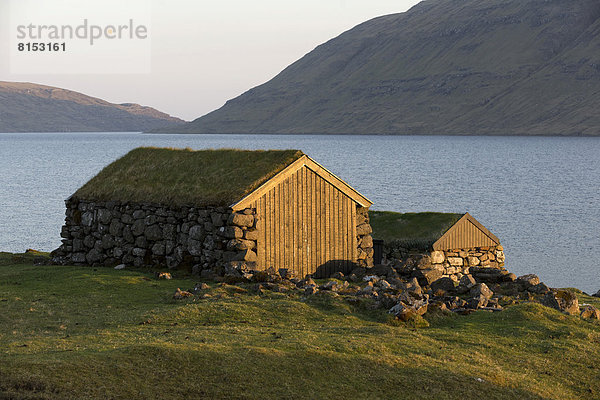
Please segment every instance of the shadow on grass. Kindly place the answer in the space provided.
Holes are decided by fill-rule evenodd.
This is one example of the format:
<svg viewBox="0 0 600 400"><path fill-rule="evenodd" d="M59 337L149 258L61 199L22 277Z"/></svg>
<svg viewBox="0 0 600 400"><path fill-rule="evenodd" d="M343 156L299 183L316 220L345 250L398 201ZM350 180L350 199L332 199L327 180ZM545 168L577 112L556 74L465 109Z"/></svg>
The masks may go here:
<svg viewBox="0 0 600 400"><path fill-rule="evenodd" d="M313 351L287 352L253 347L225 348L191 344L185 347L165 346L135 346L124 349L96 354L72 354L54 362L52 369L39 369L35 375L23 380L19 375L23 369L35 370L35 361L26 366L22 361L17 369L11 369L10 363L0 367L1 387L0 398L62 399L73 398L175 398L183 396L200 396L204 398L231 398L235 399L278 398L310 399L319 398L343 399L354 398L375 399L379 398L488 399L542 399L542 397L516 383L501 385L485 381L476 376L449 370L442 365L423 367L390 362L370 356L350 356L338 353Z"/></svg>

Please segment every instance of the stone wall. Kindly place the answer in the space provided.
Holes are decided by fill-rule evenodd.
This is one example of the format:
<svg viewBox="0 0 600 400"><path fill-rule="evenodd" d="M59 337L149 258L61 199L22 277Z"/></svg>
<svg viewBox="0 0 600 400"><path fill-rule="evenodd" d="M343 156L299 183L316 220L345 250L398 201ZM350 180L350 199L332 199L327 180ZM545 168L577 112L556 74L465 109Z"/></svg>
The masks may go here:
<svg viewBox="0 0 600 400"><path fill-rule="evenodd" d="M152 266L173 268L186 267L199 275L204 271L220 275L233 268L239 270L251 270L256 268L258 232L256 228L256 210L250 208L237 213L228 208L218 207L197 208L191 207L168 207L152 204L79 201L70 198L66 203L66 219L61 232L62 244L53 254L54 262L62 264L115 266L121 264L137 266ZM359 265L364 266L373 266L373 247L367 209L359 209L357 221L357 235L359 246Z"/></svg>
<svg viewBox="0 0 600 400"><path fill-rule="evenodd" d="M357 207L357 218L356 222L357 228L356 227L358 250L358 265L362 267L373 267L373 258L374 252L372 235L371 237L372 230L369 219L368 208L364 207Z"/></svg>
<svg viewBox="0 0 600 400"><path fill-rule="evenodd" d="M120 264L139 266L150 266L154 265L172 268L183 266L195 267L196 271L216 267L223 268L227 262L244 261L251 263L256 261L256 245L255 218L253 210L245 210L241 213L233 213L231 209L216 207L201 208L187 207L172 208L153 204L136 204L112 202L94 202L67 200L65 224L62 229L62 245L53 254L55 261L60 263L114 266Z"/></svg>
<svg viewBox="0 0 600 400"><path fill-rule="evenodd" d="M443 251L428 251L400 248L391 244L386 244L384 251L384 264L390 264L402 271L404 275L417 277L424 286L442 278L450 278L457 283L465 275L491 274L497 276L510 274L504 269L505 257L502 245L490 247L480 247L468 249L458 249Z"/></svg>

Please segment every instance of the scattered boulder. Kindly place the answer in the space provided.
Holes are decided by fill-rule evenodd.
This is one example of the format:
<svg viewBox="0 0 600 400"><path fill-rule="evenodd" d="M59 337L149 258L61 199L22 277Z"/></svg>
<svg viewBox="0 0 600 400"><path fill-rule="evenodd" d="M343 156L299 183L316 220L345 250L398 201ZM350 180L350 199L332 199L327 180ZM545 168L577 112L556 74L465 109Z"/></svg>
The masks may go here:
<svg viewBox="0 0 600 400"><path fill-rule="evenodd" d="M159 272L155 273L156 278L160 280L171 280L172 278L171 274L167 272Z"/></svg>
<svg viewBox="0 0 600 400"><path fill-rule="evenodd" d="M418 278L413 278L405 285L404 289L406 292L410 292L418 294L422 294L424 292L423 291L417 279Z"/></svg>
<svg viewBox="0 0 600 400"><path fill-rule="evenodd" d="M474 297L482 296L487 300L488 300L493 297L493 293L485 283L480 283L472 287L470 291L470 295Z"/></svg>
<svg viewBox="0 0 600 400"><path fill-rule="evenodd" d="M577 296L572 292L565 290L559 290L557 291L549 291L544 297L541 302L544 305L566 313L571 315L575 315L579 314L579 302Z"/></svg>
<svg viewBox="0 0 600 400"><path fill-rule="evenodd" d="M591 319L600 320L600 309L599 311L596 307L589 305L585 305L587 306L584 306L580 314L581 318L586 319Z"/></svg>
<svg viewBox="0 0 600 400"><path fill-rule="evenodd" d="M532 286L526 289L530 292L536 294L545 294L549 292L550 290L550 288L542 282L541 282L536 285Z"/></svg>
<svg viewBox="0 0 600 400"><path fill-rule="evenodd" d="M336 292L338 289L338 282L334 281L330 281L323 285L322 285L320 289L323 290L327 290Z"/></svg>
<svg viewBox="0 0 600 400"><path fill-rule="evenodd" d="M345 278L344 274L341 272L336 272L331 276L333 279L344 280Z"/></svg>
<svg viewBox="0 0 600 400"><path fill-rule="evenodd" d="M125 264L121 264L116 266L113 268L116 270L122 270L126 268L126 265Z"/></svg>
<svg viewBox="0 0 600 400"><path fill-rule="evenodd" d="M193 294L187 291L183 291L179 288L178 287L175 293L174 292L173 298L177 300L181 300L186 298L193 297Z"/></svg>
<svg viewBox="0 0 600 400"><path fill-rule="evenodd" d="M477 309L484 307L486 307L488 303L488 298L487 298L482 294L480 294L470 299L467 303L468 308L476 310Z"/></svg>
<svg viewBox="0 0 600 400"><path fill-rule="evenodd" d="M459 286L463 287L470 290L471 288L477 284L476 280L474 279L472 275L468 274L462 276L459 282Z"/></svg>
<svg viewBox="0 0 600 400"><path fill-rule="evenodd" d="M374 286L372 281L369 281L366 285L366 286L362 288L359 292L359 294L366 295L368 295L373 294L374 290Z"/></svg>
<svg viewBox="0 0 600 400"><path fill-rule="evenodd" d="M430 285L433 292L435 293L439 291L445 292L449 292L454 290L455 289L455 285L454 281L450 278L449 277L445 277L437 280Z"/></svg>
<svg viewBox="0 0 600 400"><path fill-rule="evenodd" d="M538 276L534 274L526 274L528 275L524 275L517 278L517 282L524 286L525 290L526 289L532 286L538 285L540 282L540 280Z"/></svg>
<svg viewBox="0 0 600 400"><path fill-rule="evenodd" d="M382 279L382 280L377 281L376 284L377 288L381 289L382 290L388 290L392 289L392 285L387 281Z"/></svg>

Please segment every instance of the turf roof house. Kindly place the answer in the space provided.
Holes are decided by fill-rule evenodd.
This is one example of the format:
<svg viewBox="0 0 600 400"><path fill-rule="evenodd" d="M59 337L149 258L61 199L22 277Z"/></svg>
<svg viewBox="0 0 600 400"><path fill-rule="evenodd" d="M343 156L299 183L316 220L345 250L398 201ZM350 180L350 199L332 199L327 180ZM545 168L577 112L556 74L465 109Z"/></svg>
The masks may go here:
<svg viewBox="0 0 600 400"><path fill-rule="evenodd" d="M428 284L442 277L448 277L457 280L468 274L490 273L490 269L499 270L497 276L509 273L504 269L505 256L502 245L497 237L468 213L462 214L438 213L409 213L377 212L370 212L370 219L375 239L384 240L383 262L401 261L407 270L413 269L414 274Z"/></svg>
<svg viewBox="0 0 600 400"><path fill-rule="evenodd" d="M310 274L327 275L337 271L349 271L357 265L373 266L373 247L368 216L369 200L307 156L296 150L274 151L209 150L201 151L149 148L137 148L106 167L66 201L66 220L62 231L63 243L55 253L55 258L64 263L99 265L165 265L171 268L190 266L196 273L206 270L222 273L230 267L264 270L270 268L291 270L298 276Z"/></svg>

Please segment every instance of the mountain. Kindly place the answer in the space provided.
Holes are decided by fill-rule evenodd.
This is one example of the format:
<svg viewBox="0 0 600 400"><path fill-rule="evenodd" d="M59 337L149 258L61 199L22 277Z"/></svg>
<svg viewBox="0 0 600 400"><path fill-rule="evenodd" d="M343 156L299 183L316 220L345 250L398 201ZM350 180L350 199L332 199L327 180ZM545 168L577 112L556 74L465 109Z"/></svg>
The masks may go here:
<svg viewBox="0 0 600 400"><path fill-rule="evenodd" d="M221 108L185 125L175 127L170 131L186 133L272 133L421 134L600 135L600 2L596 0L426 0L403 13L384 16L366 22L319 46L269 81L228 102Z"/></svg>
<svg viewBox="0 0 600 400"><path fill-rule="evenodd" d="M84 132L99 131L103 132L124 131L141 131L164 127L172 127L184 122L152 108L129 103L123 104L114 104L76 92L58 88L28 83L0 82L0 132Z"/></svg>

